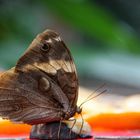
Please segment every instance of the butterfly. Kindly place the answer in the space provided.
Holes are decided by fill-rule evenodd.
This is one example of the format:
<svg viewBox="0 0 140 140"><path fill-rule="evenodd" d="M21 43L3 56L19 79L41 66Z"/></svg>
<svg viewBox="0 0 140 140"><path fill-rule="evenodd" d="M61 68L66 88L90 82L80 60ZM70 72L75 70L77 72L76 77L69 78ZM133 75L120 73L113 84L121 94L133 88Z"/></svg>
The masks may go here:
<svg viewBox="0 0 140 140"><path fill-rule="evenodd" d="M25 52L20 58L15 66L9 70L3 73L0 77L0 116L5 119L9 119L14 122L31 124L33 125L42 123L58 121L63 120L67 120L75 115L75 113L81 113L81 108L77 107L78 89L78 81L77 74L75 66L73 59L69 50L63 41L60 37L59 34L51 30L47 30L38 35L32 42L28 48Z"/></svg>

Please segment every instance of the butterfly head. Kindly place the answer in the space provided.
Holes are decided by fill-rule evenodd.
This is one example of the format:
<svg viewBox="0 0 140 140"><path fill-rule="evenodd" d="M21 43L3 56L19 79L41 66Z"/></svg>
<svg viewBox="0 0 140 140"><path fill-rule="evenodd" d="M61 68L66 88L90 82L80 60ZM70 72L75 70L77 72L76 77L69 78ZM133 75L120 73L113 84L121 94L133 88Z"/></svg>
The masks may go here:
<svg viewBox="0 0 140 140"><path fill-rule="evenodd" d="M76 112L79 114L83 113L82 112L82 106L81 108L80 106L76 108Z"/></svg>
<svg viewBox="0 0 140 140"><path fill-rule="evenodd" d="M75 114L76 113L81 114L82 110L82 108L80 107L75 106L77 107L73 108L68 108L70 109L65 112L63 112L63 115L62 115L65 120L66 118L66 120L74 116Z"/></svg>

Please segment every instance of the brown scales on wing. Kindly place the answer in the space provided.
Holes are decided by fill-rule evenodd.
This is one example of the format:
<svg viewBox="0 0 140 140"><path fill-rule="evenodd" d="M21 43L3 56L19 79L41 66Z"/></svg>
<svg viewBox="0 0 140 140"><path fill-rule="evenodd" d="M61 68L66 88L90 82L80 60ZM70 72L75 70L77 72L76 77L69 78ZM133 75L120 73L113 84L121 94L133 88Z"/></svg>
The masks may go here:
<svg viewBox="0 0 140 140"><path fill-rule="evenodd" d="M58 34L52 31L47 30L36 37L31 44L22 57L18 61L15 67L9 70L3 74L0 78L0 98L3 98L3 101L0 100L0 113L2 117L5 117L15 121L20 121L31 124L47 122L52 121L59 120L63 117L63 113L69 112L67 119L75 114L76 110L76 106L78 94L78 81L75 66L72 58L70 52L64 43L60 38ZM3 108L3 104L5 107L5 114ZM19 96L19 98L16 97Z"/></svg>

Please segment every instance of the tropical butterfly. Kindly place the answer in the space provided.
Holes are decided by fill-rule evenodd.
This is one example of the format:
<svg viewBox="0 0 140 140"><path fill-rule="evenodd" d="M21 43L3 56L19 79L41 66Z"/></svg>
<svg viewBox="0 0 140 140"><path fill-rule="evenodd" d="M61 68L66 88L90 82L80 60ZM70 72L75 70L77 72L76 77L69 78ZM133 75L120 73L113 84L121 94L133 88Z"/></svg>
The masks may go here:
<svg viewBox="0 0 140 140"><path fill-rule="evenodd" d="M15 122L21 122L29 124L38 124L43 123L63 120L67 120L72 117L73 117L76 112L81 114L81 108L77 107L78 87L78 81L77 74L74 62L70 52L63 41L60 37L56 32L50 30L46 30L35 38L29 47L23 55L17 62L16 66L5 72L0 76L0 115L2 118L9 119Z"/></svg>

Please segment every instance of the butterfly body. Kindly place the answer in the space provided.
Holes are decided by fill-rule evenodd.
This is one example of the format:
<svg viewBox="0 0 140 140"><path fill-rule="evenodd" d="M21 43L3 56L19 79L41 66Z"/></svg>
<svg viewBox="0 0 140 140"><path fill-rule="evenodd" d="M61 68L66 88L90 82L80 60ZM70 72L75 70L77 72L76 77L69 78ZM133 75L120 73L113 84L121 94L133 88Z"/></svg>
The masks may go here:
<svg viewBox="0 0 140 140"><path fill-rule="evenodd" d="M77 103L78 91L78 81L75 66L72 58L70 53L68 49L64 43L60 38L58 34L53 31L47 30L36 37L31 44L27 50L23 55L18 61L15 67L3 73L0 77L0 115L4 118L9 119L16 122L22 122L30 124L36 124L57 121L64 119L68 119L74 115L78 110L76 103Z"/></svg>

